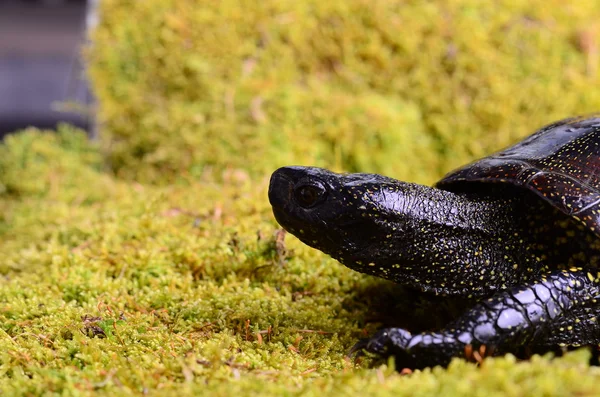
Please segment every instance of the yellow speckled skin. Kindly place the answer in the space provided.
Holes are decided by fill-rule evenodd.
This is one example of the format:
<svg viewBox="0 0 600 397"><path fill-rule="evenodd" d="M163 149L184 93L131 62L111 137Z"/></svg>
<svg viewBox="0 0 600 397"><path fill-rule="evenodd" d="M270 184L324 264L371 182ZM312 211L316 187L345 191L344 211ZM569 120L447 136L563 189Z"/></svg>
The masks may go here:
<svg viewBox="0 0 600 397"><path fill-rule="evenodd" d="M350 268L438 294L466 296L481 299L478 304L440 332L415 335L398 328L385 329L356 347L384 356L394 355L400 366L418 367L448 363L450 358L483 346L489 347L488 355L514 351L525 346L575 346L600 343L600 330L596 318L600 311L596 298L600 295L597 269L600 262L600 249L598 208L600 201L600 117L566 119L545 127L516 145L450 173L433 188L399 181L376 174L338 174L315 167L283 167L272 175L269 194L275 217L283 227L309 245L325 252Z"/></svg>

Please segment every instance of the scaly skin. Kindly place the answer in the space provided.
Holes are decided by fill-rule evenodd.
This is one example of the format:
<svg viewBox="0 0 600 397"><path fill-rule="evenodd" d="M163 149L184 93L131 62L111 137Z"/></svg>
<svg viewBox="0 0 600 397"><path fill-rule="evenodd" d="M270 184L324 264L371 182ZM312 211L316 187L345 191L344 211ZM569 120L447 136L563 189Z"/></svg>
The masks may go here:
<svg viewBox="0 0 600 397"><path fill-rule="evenodd" d="M355 345L353 351L366 351L382 356L394 355L397 368L422 368L435 365L447 365L453 357L469 355L469 351L495 355L509 352L518 346L555 345L552 331L554 321L575 308L581 308L590 305L597 308L597 298L600 293L600 286L596 275L576 269L561 271L542 277L526 287L516 287L483 300L457 320L442 331L412 335L407 331L399 328L388 328L380 330L372 337ZM590 318L583 318L576 323L578 327L589 329L592 340L574 341L568 340L570 345L597 343L599 338L597 320Z"/></svg>
<svg viewBox="0 0 600 397"><path fill-rule="evenodd" d="M597 344L600 331L595 315L600 309L597 303L598 285L596 267L600 259L600 243L598 237L579 222L560 212L528 190L507 185L496 188L474 182L455 192L407 183L373 174L339 174L313 167L285 167L273 173L268 195L276 218L284 228L307 244L330 255L352 269L438 294L475 297L481 299L477 305L439 332L414 335L400 328L384 329L356 347L384 357L394 354L399 367L417 368L448 363L451 357L462 356L485 344L487 354L514 352L526 346L578 345ZM569 270L578 266L582 270Z"/></svg>

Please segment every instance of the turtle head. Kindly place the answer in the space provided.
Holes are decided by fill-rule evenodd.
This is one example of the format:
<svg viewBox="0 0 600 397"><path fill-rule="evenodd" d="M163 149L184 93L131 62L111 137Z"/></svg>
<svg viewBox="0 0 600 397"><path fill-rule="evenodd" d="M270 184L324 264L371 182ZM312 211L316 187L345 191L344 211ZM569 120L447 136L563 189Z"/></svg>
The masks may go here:
<svg viewBox="0 0 600 397"><path fill-rule="evenodd" d="M354 268L355 262L370 261L381 253L382 239L389 235L391 227L387 220L390 208L395 206L397 196L386 194L386 185L398 193L401 182L380 175L370 174L339 174L321 168L292 166L278 169L272 175L269 188L269 198L276 219L282 227L308 245L326 253L345 264ZM398 219L398 214L394 213L393 219Z"/></svg>

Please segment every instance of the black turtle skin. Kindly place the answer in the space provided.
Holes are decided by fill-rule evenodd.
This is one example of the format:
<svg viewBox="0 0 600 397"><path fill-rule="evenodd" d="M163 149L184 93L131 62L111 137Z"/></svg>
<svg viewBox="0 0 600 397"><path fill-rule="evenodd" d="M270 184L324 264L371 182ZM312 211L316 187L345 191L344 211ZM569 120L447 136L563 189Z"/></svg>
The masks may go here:
<svg viewBox="0 0 600 397"><path fill-rule="evenodd" d="M440 331L412 334L403 328L385 328L354 346L353 352L370 352L382 358L394 355L397 368L419 368L448 364L453 357L474 357L514 353L525 348L539 349L600 345L600 273L600 116L594 115L563 120L544 127L516 145L451 172L433 187L413 184L374 174L340 174L314 167L282 167L272 174L269 190L269 198L276 219L282 227L305 243L328 254L350 268L436 294L473 298L477 303Z"/></svg>

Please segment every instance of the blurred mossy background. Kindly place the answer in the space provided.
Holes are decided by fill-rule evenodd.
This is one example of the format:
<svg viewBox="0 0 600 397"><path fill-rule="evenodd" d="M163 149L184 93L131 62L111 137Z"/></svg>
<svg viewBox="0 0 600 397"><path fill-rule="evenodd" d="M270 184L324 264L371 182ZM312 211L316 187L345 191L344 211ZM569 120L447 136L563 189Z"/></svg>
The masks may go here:
<svg viewBox="0 0 600 397"><path fill-rule="evenodd" d="M452 313L453 305L442 300L432 304L381 281L357 274L278 232L265 196L271 170L285 164L317 165L341 171L377 172L412 182L431 183L452 168L499 149L557 119L600 110L600 3L593 1L435 1L365 0L299 1L102 0L100 25L87 52L92 83L98 100L99 142L89 142L83 133L65 125L55 132L23 131L4 139L0 152L0 395L117 393L184 394L254 394L509 395L596 395L600 372L588 366L585 350L554 361L546 357L518 363L511 357L485 361L481 367L456 360L447 371L439 368L402 377L386 366L370 369L367 360L357 366L344 355L356 340L374 331L390 315L408 324L434 307ZM425 327L443 326L444 316L425 320Z"/></svg>

